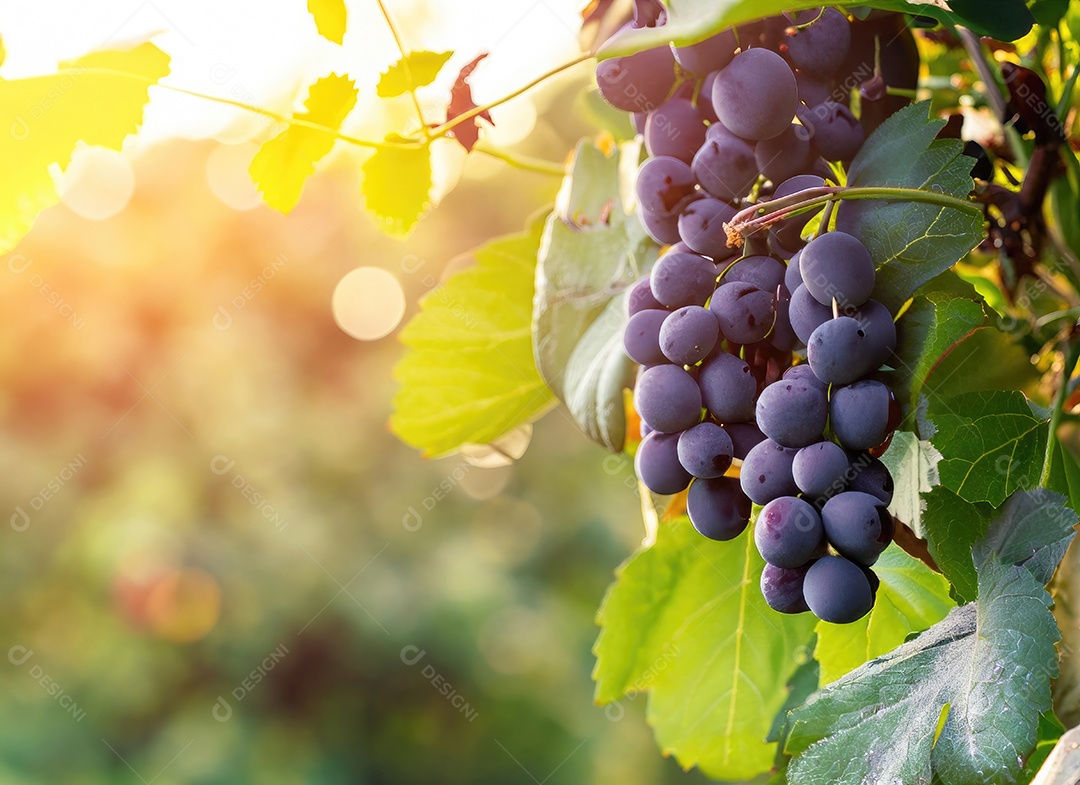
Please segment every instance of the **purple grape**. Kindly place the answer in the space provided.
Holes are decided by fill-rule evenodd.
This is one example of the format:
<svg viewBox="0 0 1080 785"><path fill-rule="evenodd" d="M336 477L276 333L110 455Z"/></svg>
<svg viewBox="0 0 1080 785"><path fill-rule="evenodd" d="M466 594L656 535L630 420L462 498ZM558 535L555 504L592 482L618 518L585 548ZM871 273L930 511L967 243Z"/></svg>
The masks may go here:
<svg viewBox="0 0 1080 785"><path fill-rule="evenodd" d="M765 439L750 450L744 459L740 472L741 487L748 497L756 504L766 504L776 498L796 495L799 491L792 474L792 463L797 450L785 448L769 439Z"/></svg>
<svg viewBox="0 0 1080 785"><path fill-rule="evenodd" d="M893 520L886 507L878 498L870 494L854 491L847 491L834 496L826 502L821 511L821 517L827 539L835 550L849 560L866 567L872 566L891 541L894 528Z"/></svg>
<svg viewBox="0 0 1080 785"><path fill-rule="evenodd" d="M752 511L752 503L742 492L736 479L724 477L712 479L695 479L690 486L687 498L687 513L696 530L705 537L715 540L727 541L735 538L747 528Z"/></svg>
<svg viewBox="0 0 1080 785"><path fill-rule="evenodd" d="M824 382L835 385L850 384L876 370L877 348L857 320L850 317L842 316L826 321L815 329L807 342L807 355L808 361L815 374Z"/></svg>
<svg viewBox="0 0 1080 785"><path fill-rule="evenodd" d="M714 198L706 198L698 199L684 209L678 220L678 237L695 252L709 257L715 261L720 261L734 256L739 249L728 246L724 224L734 218L736 210L724 202Z"/></svg>
<svg viewBox="0 0 1080 785"><path fill-rule="evenodd" d="M821 519L818 513L808 502L793 496L783 496L770 501L759 513L754 532L755 543L763 559L769 564L790 569L804 566L813 559L820 549L825 535Z"/></svg>
<svg viewBox="0 0 1080 785"><path fill-rule="evenodd" d="M765 564L760 579L760 590L767 604L775 611L788 614L795 614L810 611L803 595L803 583L810 565L792 569L788 569L769 564Z"/></svg>
<svg viewBox="0 0 1080 785"><path fill-rule="evenodd" d="M719 123L711 125L706 138L692 159L693 174L704 190L715 197L726 200L732 200L748 195L759 175L754 148L750 143L732 134Z"/></svg>
<svg viewBox="0 0 1080 785"><path fill-rule="evenodd" d="M853 622L870 612L874 603L874 595L868 577L858 565L842 557L836 556L825 556L810 566L804 579L803 594L810 609L818 618L831 623L844 624Z"/></svg>
<svg viewBox="0 0 1080 785"><path fill-rule="evenodd" d="M746 256L739 260L726 269L721 279L721 283L738 282L745 282L763 291L774 293L783 282L785 274L785 267L782 262L769 256L762 255Z"/></svg>
<svg viewBox="0 0 1080 785"><path fill-rule="evenodd" d="M809 242L801 252L800 269L804 284L817 301L829 307L835 298L841 307L862 305L869 299L875 280L875 267L869 252L859 240L851 235L840 231L833 231L822 235Z"/></svg>
<svg viewBox="0 0 1080 785"><path fill-rule="evenodd" d="M800 263L802 251L800 250L790 257L785 272L784 283L789 292L793 293L797 288L803 284L800 267Z"/></svg>
<svg viewBox="0 0 1080 785"><path fill-rule="evenodd" d="M793 26L788 28L785 37L787 56L793 66L817 74L833 74L840 68L849 51L851 42L851 27L846 17L834 8L826 7L821 15L816 8L795 15L795 25L810 24L801 30Z"/></svg>
<svg viewBox="0 0 1080 785"><path fill-rule="evenodd" d="M716 420L722 423L744 422L753 418L754 412L754 402L757 392L757 382L748 364L734 355L724 352L714 352L701 366L698 381L701 391L701 396L705 407Z"/></svg>
<svg viewBox="0 0 1080 785"><path fill-rule="evenodd" d="M652 293L657 300L669 308L678 308L688 305L703 305L713 293L718 272L715 264L708 259L694 253L674 253L668 252L661 256L652 270L650 276Z"/></svg>
<svg viewBox="0 0 1080 785"><path fill-rule="evenodd" d="M792 366L785 371L782 378L786 380L798 380L816 386L823 394L827 394L828 389L828 385L823 382L813 373L812 368L806 363L800 365Z"/></svg>
<svg viewBox="0 0 1080 785"><path fill-rule="evenodd" d="M723 68L733 59L735 52L739 45L732 29L726 29L695 44L674 47L674 59L686 70L699 75L705 75Z"/></svg>
<svg viewBox="0 0 1080 785"><path fill-rule="evenodd" d="M729 340L739 344L750 344L762 340L769 332L775 321L775 297L772 293L760 290L748 283L737 281L729 283L724 283L714 292L708 307L715 315L719 323L722 334Z"/></svg>
<svg viewBox="0 0 1080 785"><path fill-rule="evenodd" d="M661 245L670 245L679 241L679 214L696 196L691 194L677 208L677 213L670 216L658 216L644 209L639 202L636 212L640 222L648 235L656 242Z"/></svg>
<svg viewBox="0 0 1080 785"><path fill-rule="evenodd" d="M793 328L790 319L790 295L784 286L780 284L777 288L775 323L768 337L769 342L776 348L786 352L791 352L801 344Z"/></svg>
<svg viewBox="0 0 1080 785"><path fill-rule="evenodd" d="M659 432L671 434L687 429L700 422L702 404L700 391L696 381L686 370L674 365L658 365L646 369L639 377L635 390L635 406L641 417Z"/></svg>
<svg viewBox="0 0 1080 785"><path fill-rule="evenodd" d="M846 484L845 478L849 469L849 460L846 452L838 445L830 441L821 441L800 449L794 458L792 469L794 480L801 491L812 498L830 497L843 490Z"/></svg>
<svg viewBox="0 0 1080 785"><path fill-rule="evenodd" d="M695 365L711 352L719 338L719 324L714 314L706 308L691 304L668 314L659 331L659 345L663 355L672 362L681 365Z"/></svg>
<svg viewBox="0 0 1080 785"><path fill-rule="evenodd" d="M685 469L696 478L711 479L723 476L732 463L733 447L730 437L722 427L711 422L702 422L686 430L680 435L678 447L679 460Z"/></svg>
<svg viewBox="0 0 1080 785"><path fill-rule="evenodd" d="M894 416L893 411L897 404L888 386L878 381L865 379L833 389L829 405L831 429L842 446L850 450L868 450L882 444L891 433Z"/></svg>
<svg viewBox="0 0 1080 785"><path fill-rule="evenodd" d="M847 474L849 478L849 490L863 492L873 495L886 505L891 503L894 491L894 482L890 472L884 463L866 452L850 456L850 462Z"/></svg>
<svg viewBox="0 0 1080 785"><path fill-rule="evenodd" d="M821 304L810 294L805 285L799 285L792 294L789 306L789 318L793 329L801 342L805 344L809 342L811 336L817 328L832 318L832 312L830 308Z"/></svg>
<svg viewBox="0 0 1080 785"><path fill-rule="evenodd" d="M669 156L680 160L688 164L694 159L695 154L705 141L707 127L702 113L688 100L681 98L673 98L649 114L645 125L644 138L646 149L651 156Z"/></svg>
<svg viewBox="0 0 1080 785"><path fill-rule="evenodd" d="M765 440L765 436L753 422L744 422L740 423L729 423L724 426L732 441L734 458L741 460L745 459L750 450L755 446Z"/></svg>
<svg viewBox="0 0 1080 785"><path fill-rule="evenodd" d="M669 313L663 310L643 310L631 317L624 329L623 338L623 346L628 357L635 362L645 366L665 364L670 361L661 350L660 341L661 329Z"/></svg>
<svg viewBox="0 0 1080 785"><path fill-rule="evenodd" d="M809 130L813 145L824 158L831 161L849 161L855 157L864 141L865 135L862 127L847 106L831 100L807 109L800 109L798 115L803 127Z"/></svg>
<svg viewBox="0 0 1080 785"><path fill-rule="evenodd" d="M716 113L723 125L737 135L750 140L767 139L781 134L790 124L798 105L798 92L794 73L782 57L766 49L749 49L737 54L714 81L712 99Z"/></svg>
<svg viewBox="0 0 1080 785"><path fill-rule="evenodd" d="M778 136L758 142L755 149L755 163L759 171L767 178L775 183L780 183L805 171L809 166L813 157L809 136L805 128L800 125L791 124Z"/></svg>
<svg viewBox="0 0 1080 785"><path fill-rule="evenodd" d="M895 324L892 315L884 305L875 300L868 300L852 313L848 314L860 322L864 331L874 346L875 367L884 364L891 356L895 348L897 337Z"/></svg>
<svg viewBox="0 0 1080 785"><path fill-rule="evenodd" d="M627 112L650 111L659 106L666 100L676 83L675 59L667 45L625 56L612 58L599 63L596 68L596 80L601 95L610 105Z"/></svg>
<svg viewBox="0 0 1080 785"><path fill-rule="evenodd" d="M820 79L804 70L796 69L795 73L799 98L801 102L809 106L814 106L832 99L834 91L832 85L826 80Z"/></svg>
<svg viewBox="0 0 1080 785"><path fill-rule="evenodd" d="M653 432L645 436L639 445L635 457L635 470L637 475L649 490L656 494L667 495L678 493L687 488L692 478L679 462L677 452L678 435Z"/></svg>
<svg viewBox="0 0 1080 785"><path fill-rule="evenodd" d="M689 166L679 159L667 156L648 158L639 168L636 181L636 193L642 209L655 215L664 217L677 215L677 209L696 189L696 180Z"/></svg>
<svg viewBox="0 0 1080 785"><path fill-rule="evenodd" d="M631 317L644 310L663 310L664 306L652 296L651 285L648 275L633 284L628 291L627 300L627 315Z"/></svg>
<svg viewBox="0 0 1080 785"><path fill-rule="evenodd" d="M766 387L759 396L756 406L756 420L759 428L771 439L784 447L801 448L819 441L824 430L829 410L828 402L825 395L817 385L803 381L782 379Z"/></svg>

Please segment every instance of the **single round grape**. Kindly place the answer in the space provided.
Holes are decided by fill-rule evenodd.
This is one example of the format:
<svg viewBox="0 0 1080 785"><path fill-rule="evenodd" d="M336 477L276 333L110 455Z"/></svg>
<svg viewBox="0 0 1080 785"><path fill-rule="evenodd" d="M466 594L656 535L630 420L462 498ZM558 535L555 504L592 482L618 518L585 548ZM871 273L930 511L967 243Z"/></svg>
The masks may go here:
<svg viewBox="0 0 1080 785"><path fill-rule="evenodd" d="M770 564L765 564L760 579L760 589L763 597L770 608L780 613L793 614L810 611L803 595L803 582L810 565L792 569L783 568Z"/></svg>
<svg viewBox="0 0 1080 785"><path fill-rule="evenodd" d="M770 439L765 439L750 450L744 459L740 472L741 487L748 497L756 504L766 504L776 498L796 495L799 491L792 474L792 463L797 450L785 448Z"/></svg>
<svg viewBox="0 0 1080 785"><path fill-rule="evenodd" d="M858 321L851 317L842 316L826 321L815 329L807 342L807 356L809 364L815 373L823 382L836 385L850 384L876 370L876 349Z"/></svg>
<svg viewBox="0 0 1080 785"><path fill-rule="evenodd" d="M809 365L805 363L788 368L781 377L786 380L798 380L816 386L823 394L827 394L828 390L828 385L823 382L814 374L812 369Z"/></svg>
<svg viewBox="0 0 1080 785"><path fill-rule="evenodd" d="M719 123L715 123L710 128L706 138L691 160L693 174L704 190L713 196L726 200L737 199L749 194L759 174L753 145L728 131Z"/></svg>
<svg viewBox="0 0 1080 785"><path fill-rule="evenodd" d="M761 340L767 335L775 320L775 298L773 294L758 289L750 284L736 281L729 283L724 283L714 291L708 307L715 315L719 323L722 334L728 339L738 344L750 344Z"/></svg>
<svg viewBox="0 0 1080 785"><path fill-rule="evenodd" d="M663 433L675 433L691 427L700 421L702 404L701 393L696 381L686 370L674 365L658 365L646 369L638 379L635 390L635 405L640 416L654 428Z"/></svg>
<svg viewBox="0 0 1080 785"><path fill-rule="evenodd" d="M785 271L784 284L789 291L793 293L797 288L803 284L801 273L800 264L802 251L801 249L790 257Z"/></svg>
<svg viewBox="0 0 1080 785"><path fill-rule="evenodd" d="M732 441L734 458L741 460L745 459L750 450L755 446L765 440L765 436L754 422L728 423L724 427Z"/></svg>
<svg viewBox="0 0 1080 785"><path fill-rule="evenodd" d="M715 352L701 365L698 382L705 407L716 420L725 424L752 420L754 413L754 402L757 392L757 382L748 364L740 358L725 352Z"/></svg>
<svg viewBox="0 0 1080 785"><path fill-rule="evenodd" d="M644 132L644 139L647 152L652 156L671 156L688 164L694 159L696 151L704 145L707 128L703 114L689 100L682 98L673 98L648 114Z"/></svg>
<svg viewBox="0 0 1080 785"><path fill-rule="evenodd" d="M866 336L871 342L875 359L874 363L875 367L882 365L891 357L896 346L897 334L892 315L886 307L876 300L868 300L851 313L847 314L859 321Z"/></svg>
<svg viewBox="0 0 1080 785"><path fill-rule="evenodd" d="M627 295L627 314L630 318L641 311L650 310L662 310L666 308L652 295L651 284L648 275L631 286Z"/></svg>
<svg viewBox="0 0 1080 785"><path fill-rule="evenodd" d="M893 520L885 505L873 495L856 491L847 491L836 495L829 499L822 508L821 515L826 537L834 549L847 559L866 567L872 566L891 541L894 528Z"/></svg>
<svg viewBox="0 0 1080 785"><path fill-rule="evenodd" d="M798 116L804 128L810 129L814 148L826 159L832 161L850 161L856 156L865 139L865 132L848 107L835 101L830 100L806 109L800 109Z"/></svg>
<svg viewBox="0 0 1080 785"><path fill-rule="evenodd" d="M745 282L765 292L775 293L777 289L783 282L786 267L778 260L766 255L754 255L742 258L726 269L721 279L721 283L738 282Z"/></svg>
<svg viewBox="0 0 1080 785"><path fill-rule="evenodd" d="M670 245L680 240L679 228L680 214L698 195L692 194L679 204L676 210L676 214L669 216L660 216L646 211L639 202L636 211L639 221L649 236L657 243L661 245Z"/></svg>
<svg viewBox="0 0 1080 785"><path fill-rule="evenodd" d="M760 429L771 439L784 447L801 448L820 440L828 415L828 401L818 385L801 381L782 379L768 386L761 392L756 405L756 421Z"/></svg>
<svg viewBox="0 0 1080 785"><path fill-rule="evenodd" d="M610 105L627 112L650 111L659 106L666 100L676 83L675 59L667 45L625 56L612 58L600 62L596 68L596 80L601 95Z"/></svg>
<svg viewBox="0 0 1080 785"><path fill-rule="evenodd" d="M797 69L795 73L799 98L801 102L809 106L814 106L833 98L835 92L830 80L821 78L805 70Z"/></svg>
<svg viewBox="0 0 1080 785"><path fill-rule="evenodd" d="M869 612L874 605L874 597L868 577L858 565L842 557L836 556L825 556L811 565L804 579L803 592L808 607L821 620L832 623L843 624L854 622Z"/></svg>
<svg viewBox="0 0 1080 785"><path fill-rule="evenodd" d="M846 17L834 8L827 6L821 14L816 8L795 15L793 26L786 30L785 43L788 58L795 67L817 74L832 74L840 68L849 51L851 42L851 27ZM801 29L796 26L809 25Z"/></svg>
<svg viewBox="0 0 1080 785"><path fill-rule="evenodd" d="M779 183L805 171L810 165L813 155L808 133L801 125L791 124L778 136L758 142L754 150L755 162L759 171L767 178L775 183Z"/></svg>
<svg viewBox="0 0 1080 785"><path fill-rule="evenodd" d="M722 477L732 463L733 453L733 445L730 437L723 427L711 422L702 422L684 431L680 436L678 448L679 459L683 466L694 477L708 479Z"/></svg>
<svg viewBox="0 0 1080 785"><path fill-rule="evenodd" d="M712 99L716 113L722 123L736 135L752 140L767 139L783 133L793 119L798 103L798 92L794 73L781 56L766 49L748 49L739 53L720 73L714 82Z"/></svg>
<svg viewBox="0 0 1080 785"><path fill-rule="evenodd" d="M849 469L849 460L846 452L838 445L830 441L821 441L799 449L793 461L792 470L794 479L800 490L808 496L814 499L833 496L843 490L846 484L845 478Z"/></svg>
<svg viewBox="0 0 1080 785"><path fill-rule="evenodd" d="M668 216L677 215L676 210L686 197L694 193L696 186L696 179L689 166L685 162L670 156L648 158L639 168L635 185L638 201L642 209L658 216Z"/></svg>
<svg viewBox="0 0 1080 785"><path fill-rule="evenodd" d="M718 273L715 263L695 253L672 253L668 252L660 257L650 273L651 289L655 298L667 307L678 308L688 305L703 305L713 293Z"/></svg>
<svg viewBox="0 0 1080 785"><path fill-rule="evenodd" d="M724 202L714 198L700 198L684 208L678 220L678 234L680 239L695 252L709 257L715 261L720 261L734 256L739 249L728 246L724 224L734 218L736 210Z"/></svg>
<svg viewBox="0 0 1080 785"><path fill-rule="evenodd" d="M747 527L752 511L752 504L739 487L738 479L722 477L713 479L695 479L690 486L687 497L687 513L696 530L705 537L715 540L726 541L733 539L742 533Z"/></svg>
<svg viewBox="0 0 1080 785"><path fill-rule="evenodd" d="M829 406L831 429L842 446L850 450L867 450L878 446L885 442L894 427L894 410L897 406L895 399L887 385L879 381L866 379L833 389Z"/></svg>
<svg viewBox="0 0 1080 785"><path fill-rule="evenodd" d="M674 58L684 69L698 75L705 75L723 68L732 60L739 45L733 30L729 28L694 44L674 48ZM711 93L702 92L704 96L711 96Z"/></svg>
<svg viewBox="0 0 1080 785"><path fill-rule="evenodd" d="M635 362L645 366L665 364L669 361L661 349L660 340L662 325L670 314L663 310L644 310L631 317L624 329L623 338L623 346L628 357Z"/></svg>
<svg viewBox="0 0 1080 785"><path fill-rule="evenodd" d="M672 362L681 365L694 365L708 355L714 347L719 337L719 324L714 314L703 306L685 306L667 315L659 331L659 345L663 355Z"/></svg>
<svg viewBox="0 0 1080 785"><path fill-rule="evenodd" d="M807 502L794 496L782 496L767 503L759 513L754 532L755 543L763 559L769 564L790 569L806 565L818 552L824 537L824 529L818 512Z"/></svg>
<svg viewBox="0 0 1080 785"><path fill-rule="evenodd" d="M789 308L789 318L793 329L800 341L804 344L808 343L812 334L819 326L832 319L832 312L830 308L819 303L810 293L805 285L800 285L792 292Z"/></svg>
<svg viewBox="0 0 1080 785"><path fill-rule="evenodd" d="M768 338L769 342L776 348L786 352L790 352L797 348L801 343L793 328L790 319L790 295L787 289L782 285L777 288L777 293L775 309L775 322Z"/></svg>
<svg viewBox="0 0 1080 785"><path fill-rule="evenodd" d="M811 240L802 251L800 259L800 270L804 284L818 302L831 307L834 298L841 307L862 305L869 299L875 280L875 269L870 253L858 239L847 233L834 230Z"/></svg>
<svg viewBox="0 0 1080 785"><path fill-rule="evenodd" d="M678 435L653 432L645 436L639 445L635 457L635 470L637 475L649 490L656 494L667 495L678 493L687 488L692 479L690 475L682 466L678 459L677 450Z"/></svg>
<svg viewBox="0 0 1080 785"><path fill-rule="evenodd" d="M849 478L849 490L872 494L887 506L891 503L894 492L894 482L891 474L884 463L868 453L863 452L850 457L850 462L847 474Z"/></svg>

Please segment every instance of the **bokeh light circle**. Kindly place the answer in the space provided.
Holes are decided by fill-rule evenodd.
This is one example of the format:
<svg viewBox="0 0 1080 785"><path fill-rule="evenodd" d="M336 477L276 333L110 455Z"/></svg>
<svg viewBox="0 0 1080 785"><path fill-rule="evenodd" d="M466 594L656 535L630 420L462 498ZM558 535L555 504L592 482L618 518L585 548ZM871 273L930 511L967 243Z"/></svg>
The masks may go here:
<svg viewBox="0 0 1080 785"><path fill-rule="evenodd" d="M107 219L122 211L129 203L134 192L135 177L131 164L122 153L102 147L89 146L76 149L68 166L59 179L58 188L61 200L70 210L85 219L99 221Z"/></svg>
<svg viewBox="0 0 1080 785"><path fill-rule="evenodd" d="M385 337L394 331L400 323L405 313L406 303L404 292L397 278L388 271L373 267L361 267L348 272L336 286L332 298L332 310L335 321L344 332L357 340L372 341Z"/></svg>
<svg viewBox="0 0 1080 785"><path fill-rule="evenodd" d="M245 211L253 209L261 203L261 196L253 182L248 171L251 161L259 147L252 143L232 145L219 145L209 155L206 164L206 178L212 193L225 205L237 211Z"/></svg>

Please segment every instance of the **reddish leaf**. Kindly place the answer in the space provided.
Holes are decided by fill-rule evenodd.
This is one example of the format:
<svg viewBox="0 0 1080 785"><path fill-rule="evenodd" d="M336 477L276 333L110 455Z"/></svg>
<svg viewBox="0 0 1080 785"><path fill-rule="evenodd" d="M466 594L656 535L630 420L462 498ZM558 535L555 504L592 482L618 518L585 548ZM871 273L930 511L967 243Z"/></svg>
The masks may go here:
<svg viewBox="0 0 1080 785"><path fill-rule="evenodd" d="M459 116L478 107L473 100L471 88L468 82L470 75L480 62L487 57L489 53L482 53L462 68L451 91L451 97L447 112L447 118L448 122ZM478 120L482 118L493 125L495 124L487 110L455 126L448 134L456 139L467 151L471 151L478 140L479 134Z"/></svg>

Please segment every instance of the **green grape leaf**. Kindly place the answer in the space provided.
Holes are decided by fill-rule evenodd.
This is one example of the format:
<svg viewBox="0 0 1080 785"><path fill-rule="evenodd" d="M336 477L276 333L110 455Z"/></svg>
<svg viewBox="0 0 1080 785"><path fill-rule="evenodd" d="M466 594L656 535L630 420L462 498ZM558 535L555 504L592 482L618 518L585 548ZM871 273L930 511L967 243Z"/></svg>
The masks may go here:
<svg viewBox="0 0 1080 785"><path fill-rule="evenodd" d="M893 499L889 506L890 512L913 530L917 536L924 538L927 527L926 505L922 495L939 484L938 464L942 454L928 441L920 440L915 433L908 431L897 431L881 460L888 467L894 483Z"/></svg>
<svg viewBox="0 0 1080 785"><path fill-rule="evenodd" d="M534 348L541 375L566 406L572 418L589 437L613 451L622 451L625 440L624 389L632 386L635 367L622 350L621 335L626 320L622 294L655 260L657 250L632 212L632 180L640 155L640 142L624 143L609 157L587 140L580 143L552 214L548 219L539 256L534 317Z"/></svg>
<svg viewBox="0 0 1080 785"><path fill-rule="evenodd" d="M948 582L940 575L893 544L881 556L873 568L880 580L874 607L870 613L854 623L843 625L819 621L816 628L818 639L815 655L821 665L821 684L829 684L866 662L887 653L903 643L911 633L923 631L942 620L955 604L950 600Z"/></svg>
<svg viewBox="0 0 1080 785"><path fill-rule="evenodd" d="M781 13L821 6L804 0L666 0L667 20L663 26L629 31L600 50L599 57L618 56L666 44L669 40L684 45L700 40L730 26ZM1034 20L1023 0L1000 0L990 3L973 0L915 0L911 3L900 0L867 0L859 6L932 17L949 25L963 25L981 34L1008 41L1022 37L1030 30Z"/></svg>
<svg viewBox="0 0 1080 785"><path fill-rule="evenodd" d="M400 96L419 87L429 85L435 80L445 63L453 56L453 52L414 51L397 61L381 74L376 90L378 96L385 98Z"/></svg>
<svg viewBox="0 0 1080 785"><path fill-rule="evenodd" d="M938 292L929 292L923 297L917 298L897 322L898 334L897 350L889 363L897 370L890 378L890 387L909 415L915 411L925 382L941 361L960 343L986 324L986 315L981 303Z"/></svg>
<svg viewBox="0 0 1080 785"><path fill-rule="evenodd" d="M866 245L879 268L873 296L895 312L921 286L950 267L981 241L983 234L982 216L953 208L907 201L850 200L842 202L837 212L837 229L855 235ZM919 102L904 108L890 117L867 139L848 170L849 186L882 186L915 188L965 199L974 187L970 172L973 160L964 155L962 141L955 139L935 139L946 121L928 117L929 102Z"/></svg>
<svg viewBox="0 0 1080 785"><path fill-rule="evenodd" d="M1051 489L1067 495L1074 509L1080 509L1080 463L1072 452L1068 449L1063 441L1058 441L1054 447L1050 478L1048 485Z"/></svg>
<svg viewBox="0 0 1080 785"><path fill-rule="evenodd" d="M141 126L149 88L169 73L169 56L149 42L128 50L96 52L63 64L59 73L20 79L0 79L0 104L3 108L5 133L0 136L0 166L5 183L0 192L0 254L10 251L30 228L40 212L60 201L49 167L67 168L77 144L96 145L119 151L125 139Z"/></svg>
<svg viewBox="0 0 1080 785"><path fill-rule="evenodd" d="M536 255L542 227L538 222L526 233L497 238L473 252L477 264L458 273L421 299L421 310L402 331L401 340L409 349L395 368L394 377L401 386L394 398L391 428L402 440L434 457L448 454L467 444L489 444L522 424L539 418L553 403L552 395L540 378L533 361L530 323Z"/></svg>
<svg viewBox="0 0 1080 785"><path fill-rule="evenodd" d="M685 769L697 765L709 776L732 780L749 779L772 768L777 745L764 741L788 695L785 684L808 657L807 645L812 635L813 620L809 615L787 616L775 613L765 605L758 586L762 563L749 533L732 542L720 543L702 538L685 518L661 527L655 544L639 552L620 568L616 583L609 589L598 616L602 630L594 648L597 660L594 672L597 702L609 703L623 696L649 691L647 717L665 754L673 755Z"/></svg>
<svg viewBox="0 0 1080 785"><path fill-rule="evenodd" d="M930 400L927 416L938 431L930 440L943 456L938 466L941 484L969 502L987 502L996 507L1018 488L1030 489L1037 484L1046 446L1047 430L1046 420L1033 414L1027 399L1022 392L1013 390L967 393L946 398L936 396Z"/></svg>
<svg viewBox="0 0 1080 785"><path fill-rule="evenodd" d="M372 214L381 230L390 236L404 238L413 230L422 215L430 206L430 193L432 185L431 155L429 146L415 147L399 147L379 149L362 164L361 191L365 199L366 209ZM401 141L399 137L389 136L387 142Z"/></svg>
<svg viewBox="0 0 1080 785"><path fill-rule="evenodd" d="M249 171L268 205L284 213L291 211L298 202L307 178L314 172L315 164L330 152L335 140L331 133L300 125L291 125L278 135L264 143L252 161ZM336 130L355 105L358 94L353 81L347 77L332 74L318 80L309 89L304 112L294 116L298 119Z"/></svg>
<svg viewBox="0 0 1080 785"><path fill-rule="evenodd" d="M328 40L339 45L343 43L343 38L346 31L347 13L344 0L308 0L307 6L309 13L313 16L318 33Z"/></svg>
<svg viewBox="0 0 1080 785"><path fill-rule="evenodd" d="M1069 6L1069 0L1032 0L1030 9L1037 23L1042 26L1052 28L1056 26L1062 19L1068 10Z"/></svg>
<svg viewBox="0 0 1080 785"><path fill-rule="evenodd" d="M925 518L928 522L922 535L926 539L929 553L953 587L953 594L961 602L975 601L977 595L977 577L971 553L971 546L985 535L993 514L993 508L987 504L971 504L944 487L938 487L925 496Z"/></svg>
<svg viewBox="0 0 1080 785"><path fill-rule="evenodd" d="M940 360L925 382L923 390L929 400L970 392L1008 389L1035 390L1041 377L1031 362L1030 354L1008 334L991 325L974 332Z"/></svg>
<svg viewBox="0 0 1080 785"><path fill-rule="evenodd" d="M1076 517L1057 494L1041 490L1015 494L975 549L979 600L956 609L922 635L836 681L790 715L786 752L796 756L788 768L789 784L892 782L940 782L960 785L1015 780L1025 757L1038 743L1040 716L1051 709L1050 681L1057 676L1058 627L1048 608L1051 601L1042 581L1057 563L1073 533L1066 522Z"/></svg>

